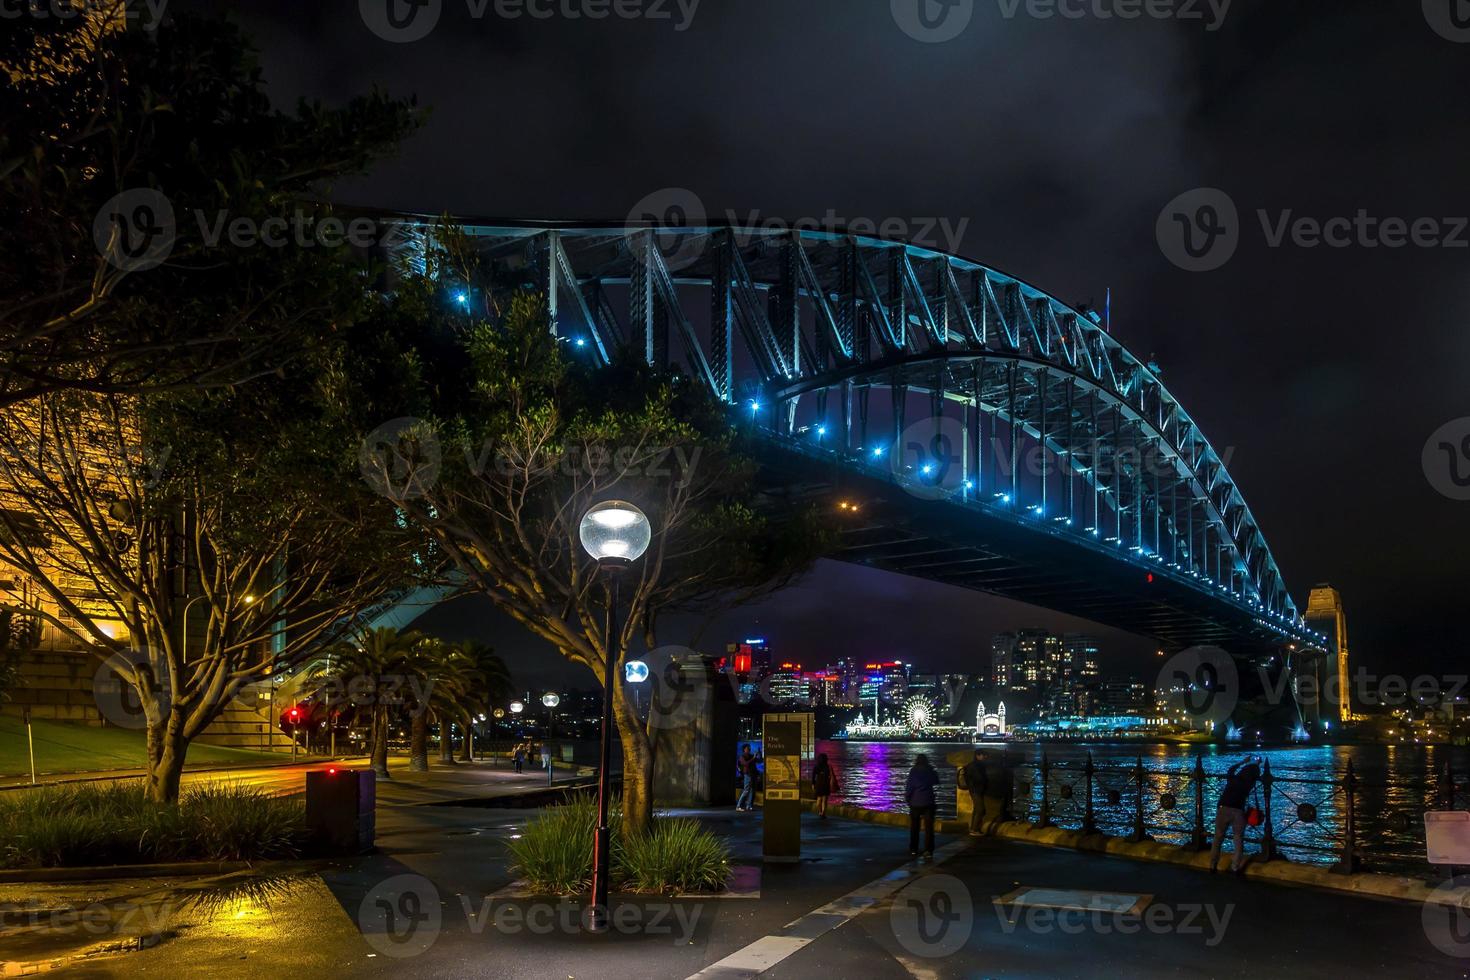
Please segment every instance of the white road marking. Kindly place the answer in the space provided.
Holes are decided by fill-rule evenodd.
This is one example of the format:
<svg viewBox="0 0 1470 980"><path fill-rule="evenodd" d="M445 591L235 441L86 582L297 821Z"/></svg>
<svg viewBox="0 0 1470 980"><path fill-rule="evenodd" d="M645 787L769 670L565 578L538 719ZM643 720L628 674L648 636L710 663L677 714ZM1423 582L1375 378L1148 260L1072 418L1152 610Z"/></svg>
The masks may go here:
<svg viewBox="0 0 1470 980"><path fill-rule="evenodd" d="M936 850L932 861L922 865L912 864L899 868L852 891L787 924L779 935L763 937L693 975L687 980L742 980L759 975L820 937L843 924L898 890L908 882L970 847L972 842L967 839L944 845Z"/></svg>

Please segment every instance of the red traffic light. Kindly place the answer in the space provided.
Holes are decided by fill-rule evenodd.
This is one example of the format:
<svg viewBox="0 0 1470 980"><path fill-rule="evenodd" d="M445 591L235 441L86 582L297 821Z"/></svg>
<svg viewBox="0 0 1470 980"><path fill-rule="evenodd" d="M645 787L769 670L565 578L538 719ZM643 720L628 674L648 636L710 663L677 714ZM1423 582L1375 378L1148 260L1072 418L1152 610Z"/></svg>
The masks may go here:
<svg viewBox="0 0 1470 980"><path fill-rule="evenodd" d="M1147 573L1147 582L1151 584L1154 582L1154 575L1151 573Z"/></svg>

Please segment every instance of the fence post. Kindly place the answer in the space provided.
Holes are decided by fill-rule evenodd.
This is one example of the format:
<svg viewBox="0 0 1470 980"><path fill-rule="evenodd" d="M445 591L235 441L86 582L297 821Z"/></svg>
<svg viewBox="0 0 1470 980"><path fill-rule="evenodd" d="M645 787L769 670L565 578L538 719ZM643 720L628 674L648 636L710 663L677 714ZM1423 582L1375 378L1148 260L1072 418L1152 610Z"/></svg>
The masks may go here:
<svg viewBox="0 0 1470 980"><path fill-rule="evenodd" d="M1274 779L1272 775L1269 759L1264 762L1264 770L1261 780L1264 787L1265 797L1263 814L1264 824L1264 829L1260 860L1264 862L1272 860L1278 856L1275 844L1272 799L1272 790Z"/></svg>
<svg viewBox="0 0 1470 980"><path fill-rule="evenodd" d="M1036 827L1051 827L1049 795L1049 760L1047 755L1044 751L1040 769L1040 775L1042 795Z"/></svg>
<svg viewBox="0 0 1470 980"><path fill-rule="evenodd" d="M1094 766L1092 754L1089 750L1086 756L1084 768L1086 799L1082 831L1086 834L1094 833L1096 829L1094 810Z"/></svg>
<svg viewBox="0 0 1470 980"><path fill-rule="evenodd" d="M1202 757L1197 755L1195 768L1191 778L1194 784L1195 810L1195 818L1191 846L1196 852L1206 849L1206 841L1204 815L1205 770L1203 766Z"/></svg>
<svg viewBox="0 0 1470 980"><path fill-rule="evenodd" d="M1352 761L1349 759L1342 784L1345 796L1346 815L1345 813L1343 848L1339 863L1332 868L1336 873L1351 874L1361 869L1356 844L1356 801L1357 779Z"/></svg>
<svg viewBox="0 0 1470 980"><path fill-rule="evenodd" d="M1133 833L1128 839L1134 842L1138 842L1148 839L1145 822L1144 796L1145 792L1145 772L1140 755L1135 766L1135 778L1136 800Z"/></svg>

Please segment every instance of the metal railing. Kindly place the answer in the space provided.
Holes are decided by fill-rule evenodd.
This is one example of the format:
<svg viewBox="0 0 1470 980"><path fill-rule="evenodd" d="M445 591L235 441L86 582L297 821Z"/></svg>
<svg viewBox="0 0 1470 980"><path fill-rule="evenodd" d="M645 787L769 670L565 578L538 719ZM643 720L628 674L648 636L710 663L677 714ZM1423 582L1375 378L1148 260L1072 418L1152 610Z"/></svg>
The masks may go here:
<svg viewBox="0 0 1470 980"><path fill-rule="evenodd" d="M1445 764L1408 806L1400 798L1395 806L1385 802L1395 797L1388 787L1362 782L1349 759L1343 772L1329 777L1276 776L1267 760L1247 806L1260 810L1259 824L1247 826L1246 841L1259 860L1289 859L1329 865L1343 874L1361 870L1427 872L1423 812L1432 809L1465 809L1470 799L1470 782ZM1059 763L1043 755L1039 763L1023 763L1009 767L1007 812L1011 819L1140 841L1153 839L1206 851L1212 844L1219 791L1228 776L1205 771L1203 757L1196 757L1192 766L1146 769L1141 756L1132 766L1096 765L1090 753L1082 762Z"/></svg>

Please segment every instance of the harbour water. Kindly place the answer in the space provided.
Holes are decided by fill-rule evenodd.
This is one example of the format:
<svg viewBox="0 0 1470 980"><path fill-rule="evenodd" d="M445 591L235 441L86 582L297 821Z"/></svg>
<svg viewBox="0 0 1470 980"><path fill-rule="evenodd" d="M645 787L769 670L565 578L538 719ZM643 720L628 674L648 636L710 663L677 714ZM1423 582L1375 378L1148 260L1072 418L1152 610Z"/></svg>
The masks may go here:
<svg viewBox="0 0 1470 980"><path fill-rule="evenodd" d="M1470 749L1438 746L1355 745L1264 748L1204 745L1013 742L988 745L992 766L1012 781L1015 817L1036 817L1042 792L1036 772L1044 753L1052 767L1047 794L1053 820L1060 826L1081 826L1085 799L1083 767L1090 752L1094 765L1094 816L1101 830L1122 835L1131 831L1137 814L1138 782L1133 770L1141 760L1144 772L1144 818L1152 837L1181 844L1188 839L1195 818L1191 775L1199 757L1207 774L1206 827L1212 830L1214 797L1228 768L1248 754L1266 756L1277 781L1271 796L1272 826L1288 858L1330 864L1341 856L1346 797L1340 783L1351 760L1357 783L1358 845L1369 865L1381 870L1426 871L1422 812L1437 807L1438 774L1447 760L1458 775L1470 771ZM939 815L955 815L956 770L944 762L948 754L973 749L969 743L909 742L866 742L823 740L816 749L827 753L840 774L842 801L879 810L903 811L903 783L917 753L927 753L940 774ZM1458 809L1467 806L1463 774Z"/></svg>

